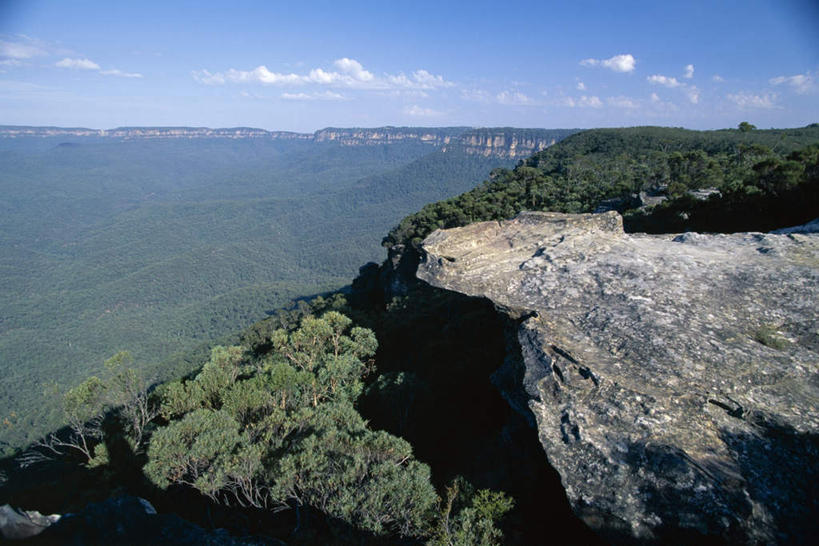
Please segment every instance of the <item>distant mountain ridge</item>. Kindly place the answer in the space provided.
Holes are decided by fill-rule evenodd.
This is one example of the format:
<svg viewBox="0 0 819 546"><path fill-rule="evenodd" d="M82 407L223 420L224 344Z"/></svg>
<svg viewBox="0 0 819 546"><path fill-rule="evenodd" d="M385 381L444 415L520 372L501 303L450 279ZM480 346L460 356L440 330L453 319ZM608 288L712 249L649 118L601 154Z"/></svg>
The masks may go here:
<svg viewBox="0 0 819 546"><path fill-rule="evenodd" d="M112 129L103 129L19 126L0 126L0 138L44 137L90 137L132 139L200 139L215 138L292 140L322 142L335 142L345 146L380 145L413 141L439 148L445 152L456 147L470 155L510 158L525 157L549 147L561 139L578 131L577 129L529 129L509 128L425 127L325 128L312 133L301 133L286 131L268 131L263 129L246 127L222 128L192 127L120 127Z"/></svg>

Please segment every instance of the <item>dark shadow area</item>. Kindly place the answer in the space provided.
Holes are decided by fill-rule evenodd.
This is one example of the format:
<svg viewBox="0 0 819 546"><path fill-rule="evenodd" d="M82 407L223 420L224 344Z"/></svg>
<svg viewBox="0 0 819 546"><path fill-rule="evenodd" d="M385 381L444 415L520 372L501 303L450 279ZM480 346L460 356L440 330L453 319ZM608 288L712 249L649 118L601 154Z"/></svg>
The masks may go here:
<svg viewBox="0 0 819 546"><path fill-rule="evenodd" d="M731 460L694 460L678 448L666 445L634 444L629 445L629 464L644 474L639 480L638 496L647 510L658 515L662 520L653 530L658 544L813 544L819 533L819 437L813 434L804 434L765 415L753 413L745 418L756 430L751 433L736 433L725 430L719 435L731 452ZM630 542L625 534L620 537L612 534L611 539L618 542Z"/></svg>
<svg viewBox="0 0 819 546"><path fill-rule="evenodd" d="M739 191L723 194L716 193L705 201L687 194L665 202L648 210L632 210L624 214L624 228L626 232L664 233L697 232L707 232L728 233L754 231L765 232L781 228L796 226L812 221L819 215L819 178L815 173L812 178L797 186L775 190L765 188L754 193L743 193Z"/></svg>
<svg viewBox="0 0 819 546"><path fill-rule="evenodd" d="M400 274L392 275L371 265L362 268L362 275L354 282L350 314L356 322L374 330L380 343L376 359L380 379L371 384L359 402L359 409L372 426L402 436L412 444L419 459L431 466L438 491L460 474L476 487L503 491L515 498L515 508L503 519L504 542L510 544L567 543L598 544L601 540L573 514L558 475L550 466L534 430L524 415L515 412L492 383L492 376L503 364L506 357L508 340L505 336L505 320L487 299L468 297L419 282L400 272L417 264L417 257L401 256L392 265ZM383 296L397 292L405 294L385 304ZM400 262L410 261L408 268Z"/></svg>
<svg viewBox="0 0 819 546"><path fill-rule="evenodd" d="M788 425L777 421L776 417L752 411L745 419L758 429L758 434L734 434L724 431L721 437L733 452L751 500L765 507L771 518L771 540L778 543L813 544L819 534L819 435L802 433Z"/></svg>

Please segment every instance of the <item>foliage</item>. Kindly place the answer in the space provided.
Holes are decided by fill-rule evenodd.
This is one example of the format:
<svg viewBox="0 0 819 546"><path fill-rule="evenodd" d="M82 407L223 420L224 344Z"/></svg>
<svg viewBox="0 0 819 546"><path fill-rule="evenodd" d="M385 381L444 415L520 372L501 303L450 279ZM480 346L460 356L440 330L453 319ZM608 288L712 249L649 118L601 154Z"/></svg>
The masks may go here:
<svg viewBox="0 0 819 546"><path fill-rule="evenodd" d="M447 487L445 500L441 509L438 528L431 543L436 546L469 546L473 545L490 546L502 543L503 534L495 525L514 505L514 501L502 493L484 489L475 492L469 483L460 476Z"/></svg>
<svg viewBox="0 0 819 546"><path fill-rule="evenodd" d="M403 536L424 536L437 495L430 481L429 468L413 459L411 445L387 433L371 431L353 406L363 388L362 378L372 369L369 360L378 346L372 331L352 326L350 318L331 310L319 318L304 315L297 330L273 330L267 354L244 353L240 347L216 347L209 362L194 379L169 385L164 391L162 413L170 421L154 433L148 452L149 460L144 472L160 487L178 484L190 486L218 502L273 510L306 505L375 534L397 533Z"/></svg>
<svg viewBox="0 0 819 546"><path fill-rule="evenodd" d="M0 303L4 316L0 336L0 369L5 377L0 389L0 417L17 414L0 438L18 447L61 425L62 415L54 400L42 397L38 386L48 380L71 385L102 371L97 364L121 347L133 347L136 366L165 381L192 371L194 363L177 358L255 322L295 298L331 291L349 282L361 264L380 257L379 237L399 219L427 202L455 195L474 187L492 167L511 165L512 161L466 154L459 150L431 152L430 145L403 141L377 146L343 146L338 143L257 139L125 140L71 137L74 146L59 146L66 138L0 139L0 190L4 197L0 206ZM173 358L171 365L146 366Z"/></svg>
<svg viewBox="0 0 819 546"><path fill-rule="evenodd" d="M103 425L106 416L116 421L120 430L125 433L133 450L138 451L142 446L147 427L158 413L148 391L150 385L141 372L132 367L133 357L128 351L121 351L104 362L106 372L103 379L93 375L60 396L58 387L51 388L51 395L61 400L63 419L67 424L66 430L50 434L34 443L32 447L19 458L20 465L24 467L57 456L65 455L69 451L82 455L84 461L89 467L105 465L109 460L105 445L99 442L104 438Z"/></svg>
<svg viewBox="0 0 819 546"><path fill-rule="evenodd" d="M795 224L815 216L816 190L811 178L813 154L811 146L819 141L819 127L811 126L799 129L742 131L738 130L698 131L655 127L589 130L571 136L552 147L527 159L512 170L495 170L484 184L457 197L427 205L418 212L403 219L382 242L387 247L400 244L416 245L435 229L456 227L479 221L507 219L524 210L544 210L573 213L592 212L605 202L612 202L622 213L633 207L632 202L640 191L670 196L675 204L674 214L687 211L695 200L688 191L703 188L717 188L726 195L719 211L709 216L725 215L744 194L751 195L758 189L763 193L751 200L760 204L770 197L787 197L789 214L774 221ZM645 220L641 211L626 215L627 229L657 231L678 229L662 219ZM728 228L704 221L703 229L719 230Z"/></svg>
<svg viewBox="0 0 819 546"><path fill-rule="evenodd" d="M781 157L771 153L757 157L752 165L742 178L725 179L719 187L720 191L712 194L706 199L696 199L687 194L675 196L647 211L636 211L626 214L625 221L632 229L651 232L690 231L710 231L723 232L746 231L767 231L778 228L801 224L815 218L819 207L819 144L814 144Z"/></svg>

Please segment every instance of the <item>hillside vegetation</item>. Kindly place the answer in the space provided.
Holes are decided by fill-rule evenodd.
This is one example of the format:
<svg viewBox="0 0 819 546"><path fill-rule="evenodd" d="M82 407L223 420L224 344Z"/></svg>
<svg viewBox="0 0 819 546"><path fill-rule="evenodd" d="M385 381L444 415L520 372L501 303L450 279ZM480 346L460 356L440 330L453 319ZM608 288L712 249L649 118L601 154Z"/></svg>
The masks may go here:
<svg viewBox="0 0 819 546"><path fill-rule="evenodd" d="M799 129L771 130L736 130L702 131L653 127L589 130L570 136L553 147L533 155L511 170L497 169L483 185L460 196L426 206L403 220L384 240L385 247L400 244L417 244L435 229L455 227L478 221L510 218L522 210L543 210L573 213L592 212L606 203L625 214L626 230L666 232L689 230L716 231L765 230L801 223L817 217L817 146L819 142L819 124ZM653 210L639 209L639 192L668 198ZM719 190L705 200L692 196L689 191L706 188Z"/></svg>
<svg viewBox="0 0 819 546"><path fill-rule="evenodd" d="M94 137L27 138L0 139L0 189L4 196L0 206L0 370L5 378L0 388L0 440L18 447L59 424L60 415L42 391L53 382L68 388L101 368L104 359L122 348L131 350L140 366L159 363L254 322L292 299L332 290L348 283L362 263L381 257L377 239L402 216L435 199L454 195L475 186L492 167L511 164L510 160L466 154L456 149L445 153L416 141L357 146L328 142L223 138L134 140ZM170 365L154 364L150 375L160 380L176 377L191 370L186 359L173 357Z"/></svg>

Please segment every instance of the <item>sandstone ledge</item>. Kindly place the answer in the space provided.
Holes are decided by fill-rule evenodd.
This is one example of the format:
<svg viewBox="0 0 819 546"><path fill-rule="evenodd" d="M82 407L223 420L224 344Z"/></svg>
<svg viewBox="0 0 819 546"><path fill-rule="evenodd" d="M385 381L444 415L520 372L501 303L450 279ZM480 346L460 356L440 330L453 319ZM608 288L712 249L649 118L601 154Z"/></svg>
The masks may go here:
<svg viewBox="0 0 819 546"><path fill-rule="evenodd" d="M588 524L611 537L689 541L701 534L738 542L807 542L817 529L819 469L819 322L816 311L819 300L819 234L626 235L619 215L613 212L595 215L524 213L510 221L481 223L433 233L424 242L418 277L435 286L491 300L499 306L533 313L520 323L517 335L523 360L518 396L525 396L537 422L539 437L550 463L560 474L572 507Z"/></svg>

